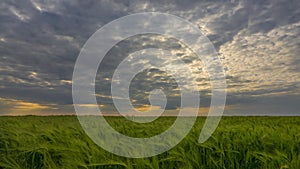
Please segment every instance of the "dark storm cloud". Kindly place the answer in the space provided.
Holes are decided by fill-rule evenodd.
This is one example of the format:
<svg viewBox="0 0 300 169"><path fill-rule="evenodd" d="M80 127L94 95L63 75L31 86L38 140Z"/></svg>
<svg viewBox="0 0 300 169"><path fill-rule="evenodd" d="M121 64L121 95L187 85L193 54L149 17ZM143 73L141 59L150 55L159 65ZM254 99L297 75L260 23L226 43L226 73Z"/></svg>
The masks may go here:
<svg viewBox="0 0 300 169"><path fill-rule="evenodd" d="M228 105L249 105L262 101L268 105L277 104L290 111L298 109L295 99L300 97L299 84L299 60L300 4L297 0L287 1L280 0L260 1L225 1L221 0L209 1L182 1L178 0L170 1L95 1L90 0L82 1L50 1L28 0L26 1L1 1L0 6L0 98L14 99L43 104L66 105L72 104L71 91L71 81L74 64L81 48L87 39L99 28L109 22L122 16L133 13L150 11L165 12L176 15L188 20L198 26L207 35L221 55L227 75L228 91ZM172 41L158 42L160 40L149 41L143 44L150 36L140 37L140 39L123 42L123 47L115 47L108 54L100 66L96 87L100 103L113 105L110 96L110 83L112 72L121 60L131 52L150 47L164 47L168 49L177 49L181 46ZM141 94L143 89L151 89L163 86L170 96L167 108L174 109L179 106L180 100L174 91L172 80L165 77L163 73L156 73L156 81L153 81L154 75L146 78L146 71L134 80L131 90L132 99L139 100L136 105L143 105L148 103L147 94ZM204 98L201 102L208 106L210 101L209 90L206 88L201 91ZM193 63L193 56L178 52L178 57L182 58L186 63ZM209 84L207 77L199 77L198 82L204 86ZM292 92L293 96L289 97ZM277 94L275 98L273 94Z"/></svg>

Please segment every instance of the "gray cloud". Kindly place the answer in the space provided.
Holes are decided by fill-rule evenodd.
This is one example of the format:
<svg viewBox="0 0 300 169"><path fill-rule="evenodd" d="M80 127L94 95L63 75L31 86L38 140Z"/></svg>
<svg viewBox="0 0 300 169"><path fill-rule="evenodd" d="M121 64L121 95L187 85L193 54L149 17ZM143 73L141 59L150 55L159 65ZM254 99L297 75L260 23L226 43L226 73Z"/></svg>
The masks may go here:
<svg viewBox="0 0 300 169"><path fill-rule="evenodd" d="M157 1L94 1L90 0L84 1L51 1L29 0L20 2L12 1L1 1L0 6L0 98L11 99L36 103L43 105L52 105L57 107L64 113L65 109L70 111L71 100L71 81L74 64L81 48L89 37L99 28L109 22L122 16L133 13L150 11L165 12L179 16L188 20L198 26L210 39L220 54L227 74L228 92L228 105L236 105L240 108L235 110L239 113L245 112L240 107L255 109L253 105L258 104L259 111L265 110L267 114L273 111L272 105L282 112L299 113L299 108L296 102L300 95L299 45L300 23L300 3L296 1L273 0L267 1L184 1L177 0L165 2ZM210 99L209 80L205 72L205 68L198 63L193 65L194 57L185 50L178 42L170 40L162 41L158 39L154 40L149 40L151 36L139 36L134 39L126 40L114 47L107 55L100 66L97 79L98 100L100 104L113 105L110 96L110 80L114 69L128 54L141 49L152 47L157 47L174 50L175 54L186 62L199 69L198 85L202 86L201 95L203 105L209 106ZM131 89L132 98L138 107L148 103L147 96L142 90L163 86L169 95L168 109L173 109L179 106L179 99L174 87L175 83L163 73L152 70L142 73L134 79ZM1 111L5 111L4 107L8 107L16 101L11 102L2 107ZM3 106L6 99L1 101Z"/></svg>

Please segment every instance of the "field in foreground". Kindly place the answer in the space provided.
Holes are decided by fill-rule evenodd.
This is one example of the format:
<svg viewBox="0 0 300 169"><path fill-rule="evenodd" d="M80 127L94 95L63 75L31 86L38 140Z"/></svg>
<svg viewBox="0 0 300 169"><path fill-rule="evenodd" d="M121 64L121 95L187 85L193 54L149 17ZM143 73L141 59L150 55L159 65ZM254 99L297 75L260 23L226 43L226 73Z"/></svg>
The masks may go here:
<svg viewBox="0 0 300 169"><path fill-rule="evenodd" d="M200 144L197 142L199 134L205 118L198 118L196 123L187 137L179 144L169 151L154 157L141 159L135 159L120 157L112 154L98 147L83 131L76 117L71 116L43 117L28 116L24 117L0 117L0 168L10 168L14 169L23 168L30 169L53 168L68 168L72 169L76 168L91 169L109 168L146 169L166 168L171 169L175 168L206 169L288 169L300 169L300 117L223 117L218 128L213 135L207 142ZM165 130L174 122L175 118L171 117L162 117L150 124L132 124L131 122L119 117L108 117L107 119L112 126L117 130L128 135L138 137L148 137L159 133Z"/></svg>

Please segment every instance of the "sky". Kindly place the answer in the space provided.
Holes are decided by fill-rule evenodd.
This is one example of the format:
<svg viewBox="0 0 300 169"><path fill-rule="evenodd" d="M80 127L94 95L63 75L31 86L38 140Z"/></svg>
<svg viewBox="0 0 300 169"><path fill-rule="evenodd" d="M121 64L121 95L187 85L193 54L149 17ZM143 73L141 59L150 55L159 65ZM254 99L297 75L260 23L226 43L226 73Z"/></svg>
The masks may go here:
<svg viewBox="0 0 300 169"><path fill-rule="evenodd" d="M90 0L54 0L50 1L40 0L27 0L21 1L5 0L0 2L0 115L69 115L75 113L72 98L72 76L75 63L81 49L90 36L107 23L126 15L142 12L161 12L176 15L199 27L212 43L219 55L226 74L227 92L225 115L300 115L300 3L296 0L237 1L231 0L189 0L185 1L175 0L160 1L122 0L111 1L107 0L94 1ZM99 67L96 79L96 95L99 106L103 111L109 114L115 114L116 110L112 101L110 86L114 70L122 60L135 51L148 48L163 48L171 51L175 58L183 60L196 73L191 75L197 80L198 89L201 94L200 113L206 113L210 105L211 88L205 67L186 46L174 39L159 35L148 34L134 36L120 42L109 51ZM177 112L180 105L180 92L175 80L163 71L156 69L145 69L132 80L130 87L130 99L137 110L143 111L149 109L149 91L158 88L163 90L167 97L166 112L172 113ZM168 60L163 60L180 73L185 72Z"/></svg>

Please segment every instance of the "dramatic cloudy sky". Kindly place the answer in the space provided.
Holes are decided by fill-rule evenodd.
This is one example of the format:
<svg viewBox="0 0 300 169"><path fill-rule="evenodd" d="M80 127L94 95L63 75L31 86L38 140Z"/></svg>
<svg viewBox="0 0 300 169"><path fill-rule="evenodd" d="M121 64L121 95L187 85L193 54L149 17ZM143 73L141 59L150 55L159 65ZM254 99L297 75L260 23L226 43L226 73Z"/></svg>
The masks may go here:
<svg viewBox="0 0 300 169"><path fill-rule="evenodd" d="M74 114L72 98L72 79L73 69L81 48L93 33L107 23L123 16L140 12L163 12L179 16L198 26L211 41L219 54L226 73L227 85L227 99L225 114L230 115L300 115L300 2L296 0L237 1L221 0L208 1L204 0L185 1L179 0L158 1L118 0L113 1L105 0L94 1L90 0L27 0L23 1L5 0L0 2L0 115L16 115L33 114L37 115L60 114ZM115 109L111 98L110 87L112 74L119 63L133 52L147 48L162 48L171 50L174 55L182 60L193 70L199 71L192 75L197 81L201 95L202 113L207 111L210 101L210 86L204 66L188 49L174 39L152 34L135 36L122 41L110 50L105 57L99 68L96 80L96 95L100 107L107 113L114 113ZM147 109L149 104L148 96L150 91L156 88L162 89L166 94L168 101L166 108L169 112L175 112L180 106L180 92L174 79L164 72L158 69L146 69L134 78L130 87L130 98L136 109L141 110ZM178 71L182 73L178 67L173 65ZM173 62L165 62L171 66Z"/></svg>

